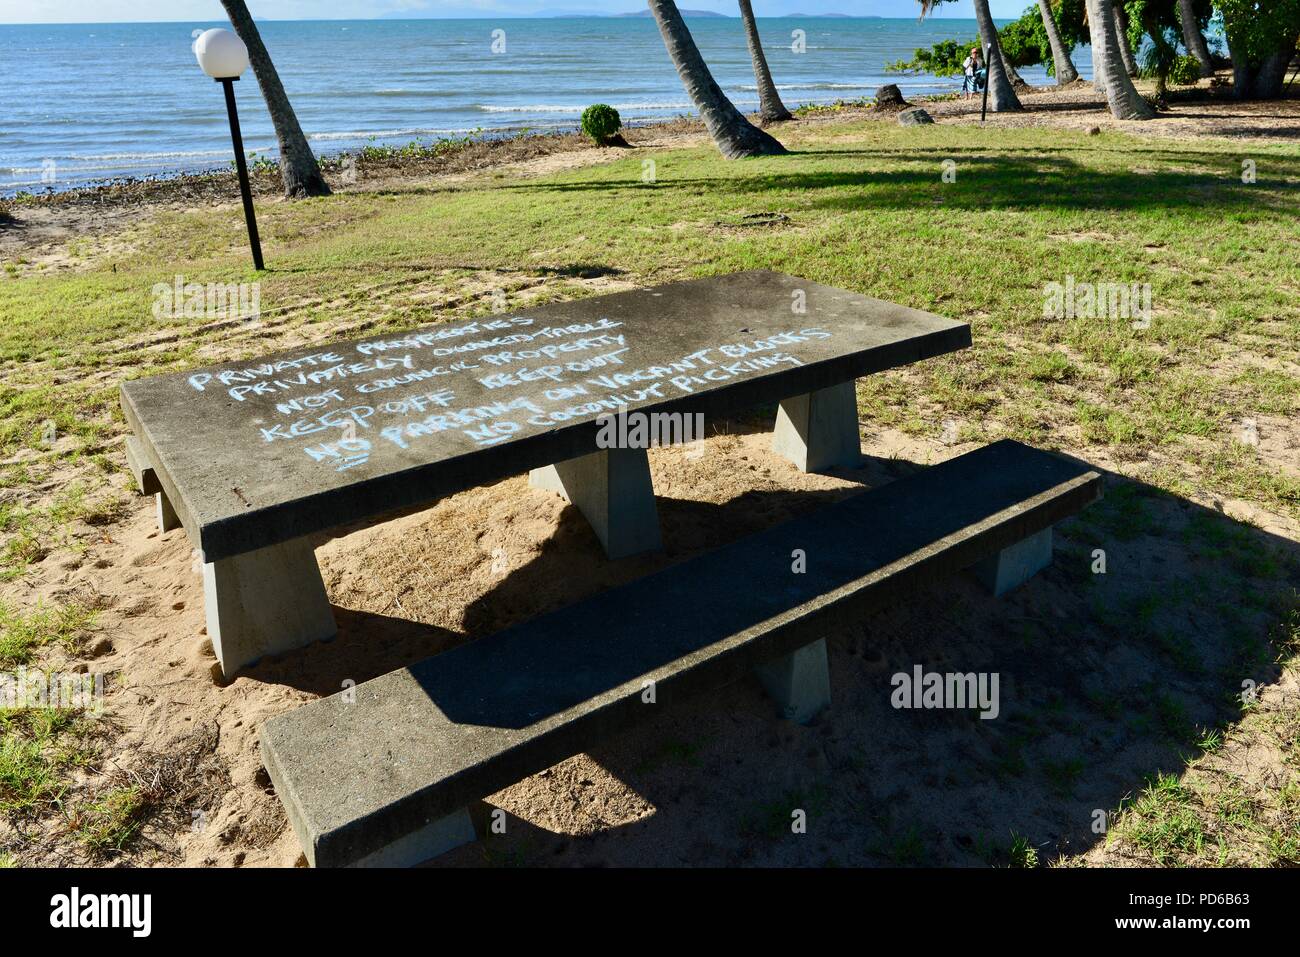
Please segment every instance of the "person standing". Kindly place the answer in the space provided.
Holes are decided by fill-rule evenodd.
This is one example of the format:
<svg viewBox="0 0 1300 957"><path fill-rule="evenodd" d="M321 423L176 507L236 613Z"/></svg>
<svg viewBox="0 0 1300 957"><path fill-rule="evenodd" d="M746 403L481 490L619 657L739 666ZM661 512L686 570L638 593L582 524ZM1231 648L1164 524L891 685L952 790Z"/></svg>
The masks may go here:
<svg viewBox="0 0 1300 957"><path fill-rule="evenodd" d="M979 47L973 47L968 56L963 62L963 92L968 100L982 89L987 75L983 67Z"/></svg>

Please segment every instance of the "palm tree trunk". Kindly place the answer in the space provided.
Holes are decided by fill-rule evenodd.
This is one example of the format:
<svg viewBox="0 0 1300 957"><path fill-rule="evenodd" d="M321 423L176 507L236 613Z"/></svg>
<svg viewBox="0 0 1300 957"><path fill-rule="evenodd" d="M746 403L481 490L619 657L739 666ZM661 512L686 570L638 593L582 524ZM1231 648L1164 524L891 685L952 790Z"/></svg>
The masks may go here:
<svg viewBox="0 0 1300 957"><path fill-rule="evenodd" d="M1208 77L1214 75L1214 65L1204 36L1200 28L1193 4L1193 0L1178 0L1178 14L1185 45L1198 62L1202 76Z"/></svg>
<svg viewBox="0 0 1300 957"><path fill-rule="evenodd" d="M1028 90L1032 89L1029 85L1019 74L1002 49L999 44L999 52L1004 70L1013 88L1017 90L1021 88Z"/></svg>
<svg viewBox="0 0 1300 957"><path fill-rule="evenodd" d="M765 123L792 120L792 116L781 100L771 75L761 43L750 0L738 0L755 77L760 104L760 118Z"/></svg>
<svg viewBox="0 0 1300 957"><path fill-rule="evenodd" d="M1093 15L1093 0L1084 0L1090 39L1090 47L1093 76L1093 86L1095 90L1103 95L1107 94L1106 72L1102 60L1103 47L1093 25L1096 22Z"/></svg>
<svg viewBox="0 0 1300 957"><path fill-rule="evenodd" d="M276 132L280 156L280 166L285 195L290 198L329 195L330 190L321 173L316 158L307 142L273 64L244 0L221 0L236 34L242 39L248 49L250 62L262 92Z"/></svg>
<svg viewBox="0 0 1300 957"><path fill-rule="evenodd" d="M1107 98L1113 116L1118 119L1131 120L1153 118L1155 114L1153 109L1138 93L1126 71L1120 51L1112 0L1088 0L1091 39L1103 76Z"/></svg>
<svg viewBox="0 0 1300 957"><path fill-rule="evenodd" d="M991 16L988 0L974 0L974 7L982 45L986 52L987 79L990 110L996 112L1013 111L1023 109L1005 68L996 27Z"/></svg>
<svg viewBox="0 0 1300 957"><path fill-rule="evenodd" d="M1120 53L1128 77L1136 77L1139 71L1128 36L1128 23L1126 14L1122 6L1122 0L1112 0L1112 8L1115 27Z"/></svg>
<svg viewBox="0 0 1300 957"><path fill-rule="evenodd" d="M1049 0L1038 0L1038 5L1051 48L1056 81L1059 86L1072 83L1078 79L1078 73L1070 58L1070 53L1066 48L1052 10Z"/></svg>
<svg viewBox="0 0 1300 957"><path fill-rule="evenodd" d="M721 153L727 158L783 154L787 152L777 140L749 122L726 96L713 78L690 34L673 0L646 0L657 22L668 53L688 94L699 111L702 119Z"/></svg>

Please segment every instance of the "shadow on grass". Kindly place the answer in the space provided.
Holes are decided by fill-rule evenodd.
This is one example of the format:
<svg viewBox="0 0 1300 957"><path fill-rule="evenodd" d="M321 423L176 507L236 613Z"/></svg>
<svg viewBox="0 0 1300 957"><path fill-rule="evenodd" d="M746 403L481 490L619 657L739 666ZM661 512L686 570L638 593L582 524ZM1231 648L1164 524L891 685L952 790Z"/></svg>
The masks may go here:
<svg viewBox="0 0 1300 957"><path fill-rule="evenodd" d="M788 172L776 167L755 175L675 178L666 175L653 184L642 184L639 179L493 185L492 190L553 192L605 192L621 189L647 189L689 193L707 189L723 196L792 194L815 208L849 210L914 208L918 202L941 199L945 207L974 209L1127 210L1213 210L1216 215L1267 210L1297 215L1300 210L1300 183L1262 177L1257 184L1242 184L1239 171L1222 152L1123 151L1133 165L1132 169L1098 168L1073 161L1062 154L1078 150L1030 151L1025 156L1008 155L1009 151L972 144L965 152L948 147L921 147L911 150L851 150L796 154L831 159L842 157L862 159L862 169L810 169ZM1146 169L1143 163L1161 161L1185 161L1198 156L1224 165L1222 177L1171 169ZM957 181L944 185L939 175L945 160L957 162ZM909 168L882 168L902 162Z"/></svg>

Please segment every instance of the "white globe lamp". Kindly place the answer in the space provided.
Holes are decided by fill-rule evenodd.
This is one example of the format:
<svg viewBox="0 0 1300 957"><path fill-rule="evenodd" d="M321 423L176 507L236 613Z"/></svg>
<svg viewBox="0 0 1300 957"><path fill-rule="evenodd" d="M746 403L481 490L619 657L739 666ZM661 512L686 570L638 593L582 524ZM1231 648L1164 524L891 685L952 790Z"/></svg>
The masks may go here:
<svg viewBox="0 0 1300 957"><path fill-rule="evenodd" d="M247 46L233 31L215 28L197 33L192 48L199 65L205 74L222 84L224 91L250 243L255 267L260 272L264 267L236 107L233 84L250 64Z"/></svg>
<svg viewBox="0 0 1300 957"><path fill-rule="evenodd" d="M194 41L193 50L200 67L208 76L219 80L239 77L249 66L249 56L245 44L233 31L216 28L202 32Z"/></svg>

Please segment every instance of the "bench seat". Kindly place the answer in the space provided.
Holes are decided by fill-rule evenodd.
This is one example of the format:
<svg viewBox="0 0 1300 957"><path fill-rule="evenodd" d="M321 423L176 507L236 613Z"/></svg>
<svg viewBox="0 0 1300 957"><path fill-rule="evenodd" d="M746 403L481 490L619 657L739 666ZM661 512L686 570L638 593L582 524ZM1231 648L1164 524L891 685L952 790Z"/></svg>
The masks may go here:
<svg viewBox="0 0 1300 957"><path fill-rule="evenodd" d="M1100 496L1101 476L1090 467L1010 441L1000 441L875 489L861 493L565 608L475 641L271 719L261 729L263 761L312 866L413 863L466 839L466 806L577 753L681 697L738 679L753 669L794 662L787 673L807 668L800 655L823 637L824 616L844 604L857 614L894 600L909 589L977 564L998 591L1010 587L1007 562L1025 554L1024 541L1046 541L1050 561L1050 527ZM795 549L806 555L806 572L793 572ZM654 703L645 703L646 682L654 682Z"/></svg>

